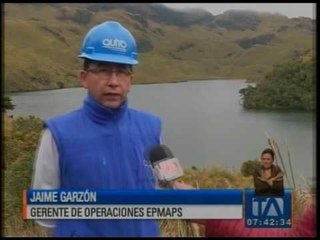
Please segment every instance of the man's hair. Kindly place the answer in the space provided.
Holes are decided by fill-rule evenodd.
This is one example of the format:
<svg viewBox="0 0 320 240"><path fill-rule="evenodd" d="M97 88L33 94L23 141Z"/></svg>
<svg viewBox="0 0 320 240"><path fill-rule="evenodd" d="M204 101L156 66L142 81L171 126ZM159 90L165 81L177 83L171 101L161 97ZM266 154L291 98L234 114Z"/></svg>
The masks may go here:
<svg viewBox="0 0 320 240"><path fill-rule="evenodd" d="M274 153L273 149L269 148L267 148L263 150L261 154L261 158L264 154L270 154L273 160L274 158L275 153Z"/></svg>
<svg viewBox="0 0 320 240"><path fill-rule="evenodd" d="M88 59L84 59L83 66L83 70L87 71L89 67L94 61Z"/></svg>
<svg viewBox="0 0 320 240"><path fill-rule="evenodd" d="M102 62L88 59L84 59L83 66L83 70L87 71L91 65L99 65L100 63L104 63ZM132 65L126 64L120 64L119 62L119 65L125 65L129 66L131 72L132 70L133 72L133 68Z"/></svg>

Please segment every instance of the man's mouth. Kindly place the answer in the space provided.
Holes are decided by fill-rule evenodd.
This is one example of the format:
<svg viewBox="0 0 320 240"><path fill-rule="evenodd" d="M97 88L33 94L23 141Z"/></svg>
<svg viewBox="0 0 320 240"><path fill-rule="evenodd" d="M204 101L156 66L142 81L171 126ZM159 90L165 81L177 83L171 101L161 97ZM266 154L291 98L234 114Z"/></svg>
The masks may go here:
<svg viewBox="0 0 320 240"><path fill-rule="evenodd" d="M121 99L121 95L118 93L106 93L104 94L103 94L107 99L108 100L114 101L115 100L119 100L120 97Z"/></svg>

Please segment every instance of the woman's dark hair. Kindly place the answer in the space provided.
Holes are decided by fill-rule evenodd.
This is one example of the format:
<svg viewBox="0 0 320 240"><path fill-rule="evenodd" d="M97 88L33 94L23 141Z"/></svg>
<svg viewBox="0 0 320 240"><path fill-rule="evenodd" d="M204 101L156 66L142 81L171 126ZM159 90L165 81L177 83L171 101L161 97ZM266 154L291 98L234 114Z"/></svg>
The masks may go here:
<svg viewBox="0 0 320 240"><path fill-rule="evenodd" d="M275 155L274 151L270 148L267 148L263 150L261 154L261 158L264 154L270 154L272 158L273 161L274 159L274 155Z"/></svg>

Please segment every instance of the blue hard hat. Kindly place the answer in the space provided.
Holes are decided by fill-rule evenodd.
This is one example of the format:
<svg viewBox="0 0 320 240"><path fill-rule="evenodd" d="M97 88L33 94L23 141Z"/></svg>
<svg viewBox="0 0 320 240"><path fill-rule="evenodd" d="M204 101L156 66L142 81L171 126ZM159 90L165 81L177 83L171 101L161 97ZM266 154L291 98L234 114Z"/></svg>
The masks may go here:
<svg viewBox="0 0 320 240"><path fill-rule="evenodd" d="M128 64L133 65L138 64L137 57L137 49L135 40L131 33L119 23L114 21L107 21L96 26L91 29L87 34L84 39L79 57L88 59L92 60Z"/></svg>

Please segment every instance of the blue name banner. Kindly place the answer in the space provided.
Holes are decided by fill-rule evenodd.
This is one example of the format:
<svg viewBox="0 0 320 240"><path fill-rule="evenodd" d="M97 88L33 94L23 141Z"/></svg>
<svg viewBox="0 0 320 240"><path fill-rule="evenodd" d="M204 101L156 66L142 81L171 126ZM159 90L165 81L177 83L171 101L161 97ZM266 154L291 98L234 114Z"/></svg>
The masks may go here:
<svg viewBox="0 0 320 240"><path fill-rule="evenodd" d="M88 204L156 204L160 205L165 204L204 204L239 205L243 203L243 191L238 189L226 189L204 190L42 190L30 189L24 192L27 205L37 205L42 204L46 205L51 204L81 204L79 205Z"/></svg>
<svg viewBox="0 0 320 240"><path fill-rule="evenodd" d="M268 196L255 196L254 189L245 189L245 223L246 227L250 228L290 228L292 225L292 189L284 189L284 195L280 197Z"/></svg>

